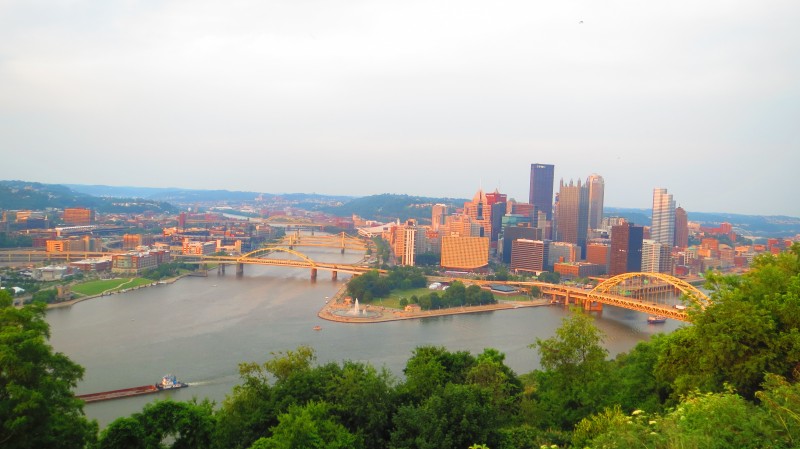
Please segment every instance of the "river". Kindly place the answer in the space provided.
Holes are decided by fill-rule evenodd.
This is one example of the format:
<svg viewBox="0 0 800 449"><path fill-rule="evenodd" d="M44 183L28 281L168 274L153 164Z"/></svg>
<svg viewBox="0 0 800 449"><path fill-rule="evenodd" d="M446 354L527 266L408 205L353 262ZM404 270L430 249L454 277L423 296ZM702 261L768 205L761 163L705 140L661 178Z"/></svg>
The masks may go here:
<svg viewBox="0 0 800 449"><path fill-rule="evenodd" d="M311 282L309 270L246 265L244 276L236 277L230 266L225 276L210 269L208 277L186 277L177 282L84 301L69 307L50 309L46 316L51 328L51 346L86 368L85 376L75 392L79 394L137 386L157 382L164 374L171 373L192 386L176 391L89 404L85 408L87 416L98 421L102 427L119 417L139 411L147 402L168 397L178 400L210 398L219 404L238 382L238 364L242 362L263 362L271 357L270 352L291 350L302 344L315 348L318 363L347 360L366 361L377 367L384 366L399 377L413 349L420 345L440 345L452 350L468 350L476 355L489 346L506 353L506 363L519 374L539 368L537 352L527 347L538 338L549 338L569 311L557 306L516 309L492 312L370 324L333 323L317 318L317 312L348 278L340 274L339 281L331 281L327 272L320 271L318 281ZM682 324L672 321L658 325L647 324L645 314L607 306L595 323L606 334L605 345L612 356L631 349L636 343L658 332L670 332ZM302 252L317 260L352 263L360 259L360 254L341 254L335 249L303 249Z"/></svg>

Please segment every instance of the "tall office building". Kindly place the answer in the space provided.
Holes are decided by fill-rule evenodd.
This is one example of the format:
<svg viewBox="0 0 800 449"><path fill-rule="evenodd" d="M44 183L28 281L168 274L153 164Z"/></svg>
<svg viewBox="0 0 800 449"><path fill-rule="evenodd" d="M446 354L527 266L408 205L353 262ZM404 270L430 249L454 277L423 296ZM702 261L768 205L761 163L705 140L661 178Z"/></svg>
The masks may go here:
<svg viewBox="0 0 800 449"><path fill-rule="evenodd" d="M677 207L675 210L675 234L674 245L679 248L684 249L688 247L688 237L689 233L688 228L688 215L682 207Z"/></svg>
<svg viewBox="0 0 800 449"><path fill-rule="evenodd" d="M438 231L440 226L444 224L445 220L445 217L448 213L447 209L447 205L441 204L436 204L432 206L432 228L434 231Z"/></svg>
<svg viewBox="0 0 800 449"><path fill-rule="evenodd" d="M667 245L671 248L674 246L675 228L675 202L672 195L667 193L667 189L663 188L655 188L653 193L652 222L650 230L650 238L658 242Z"/></svg>
<svg viewBox="0 0 800 449"><path fill-rule="evenodd" d="M529 202L539 211L544 211L547 215L548 220L552 219L553 198L554 176L554 165L536 163L531 165L530 179Z"/></svg>
<svg viewBox="0 0 800 449"><path fill-rule="evenodd" d="M549 243L540 240L518 239L513 242L510 260L510 267L512 271L517 272L521 271L535 273L545 271L548 259Z"/></svg>
<svg viewBox="0 0 800 449"><path fill-rule="evenodd" d="M571 179L567 186L562 179L560 186L558 197L558 212L556 224L557 236L557 241L577 244L581 249L580 259L585 257L588 226L588 216L589 206L588 202L589 192L587 185L578 180L576 185Z"/></svg>
<svg viewBox="0 0 800 449"><path fill-rule="evenodd" d="M487 202L490 208L491 236L491 247L496 248L499 235L502 228L502 218L505 214L507 206L507 195L500 193L497 189L491 193L486 193Z"/></svg>
<svg viewBox="0 0 800 449"><path fill-rule="evenodd" d="M609 275L613 276L629 272L641 272L642 258L643 234L644 228L627 222L620 225L616 225L612 227L611 240L611 249L609 271Z"/></svg>
<svg viewBox="0 0 800 449"><path fill-rule="evenodd" d="M492 232L491 209L487 196L481 188L476 194L471 202L464 202L464 214L470 217L474 223L478 223L481 227L479 234L480 237L490 237Z"/></svg>
<svg viewBox="0 0 800 449"><path fill-rule="evenodd" d="M603 217L604 197L604 180L601 175L593 174L587 179L589 201L588 212L588 225L589 229L597 229L601 226Z"/></svg>
<svg viewBox="0 0 800 449"><path fill-rule="evenodd" d="M501 248L502 250L502 260L506 263L510 263L512 254L513 242L520 239L535 240L542 240L542 235L541 230L529 226L528 223L519 223L514 226L505 226L503 229L503 235Z"/></svg>
<svg viewBox="0 0 800 449"><path fill-rule="evenodd" d="M396 258L399 259L400 264L406 266L414 266L416 251L418 244L418 230L416 220L410 219L398 226L396 230L394 250Z"/></svg>
<svg viewBox="0 0 800 449"><path fill-rule="evenodd" d="M642 252L641 271L643 272L672 274L671 247L660 243L650 239L644 239L642 245Z"/></svg>

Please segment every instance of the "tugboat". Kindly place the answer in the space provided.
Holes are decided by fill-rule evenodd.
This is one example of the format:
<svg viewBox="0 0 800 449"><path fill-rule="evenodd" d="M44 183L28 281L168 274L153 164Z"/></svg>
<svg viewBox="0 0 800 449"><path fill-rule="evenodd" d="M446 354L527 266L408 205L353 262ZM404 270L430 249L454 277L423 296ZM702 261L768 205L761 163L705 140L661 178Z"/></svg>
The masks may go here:
<svg viewBox="0 0 800 449"><path fill-rule="evenodd" d="M648 323L651 324L658 324L665 323L667 319L667 317L663 316L649 316L648 319Z"/></svg>
<svg viewBox="0 0 800 449"><path fill-rule="evenodd" d="M322 329L321 326L317 325L318 326L314 326L313 329L313 330L318 331L320 331Z"/></svg>
<svg viewBox="0 0 800 449"><path fill-rule="evenodd" d="M190 386L185 383L178 381L175 376L171 374L168 374L163 377L161 381L155 385L157 389L161 390L165 390L183 388Z"/></svg>
<svg viewBox="0 0 800 449"><path fill-rule="evenodd" d="M155 393L162 391L188 387L189 384L178 381L174 375L168 374L158 383L129 388L101 392L88 394L76 395L76 397L87 403L109 400Z"/></svg>

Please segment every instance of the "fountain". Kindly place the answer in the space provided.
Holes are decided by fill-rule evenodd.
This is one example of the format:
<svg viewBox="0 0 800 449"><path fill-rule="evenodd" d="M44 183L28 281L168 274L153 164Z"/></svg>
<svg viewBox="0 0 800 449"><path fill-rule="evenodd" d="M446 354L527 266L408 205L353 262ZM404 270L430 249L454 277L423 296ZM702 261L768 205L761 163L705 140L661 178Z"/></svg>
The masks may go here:
<svg viewBox="0 0 800 449"><path fill-rule="evenodd" d="M354 303L352 308L341 310L335 310L331 311L331 314L342 317L348 317L371 318L380 316L379 312L372 310L368 310L368 306L362 309L359 304L358 299L355 299Z"/></svg>

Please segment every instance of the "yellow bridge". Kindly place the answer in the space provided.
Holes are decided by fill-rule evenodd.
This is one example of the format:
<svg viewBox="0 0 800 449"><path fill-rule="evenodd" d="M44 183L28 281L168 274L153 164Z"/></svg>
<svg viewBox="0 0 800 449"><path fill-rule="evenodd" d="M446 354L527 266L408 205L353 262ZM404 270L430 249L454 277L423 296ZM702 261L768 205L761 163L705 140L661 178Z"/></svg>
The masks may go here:
<svg viewBox="0 0 800 449"><path fill-rule="evenodd" d="M332 280L336 280L339 272L348 273L355 275L362 274L375 269L363 265L321 262L315 261L304 254L289 248L277 247L266 247L238 256L185 255L177 255L176 258L187 259L196 263L218 263L223 273L225 264L235 264L237 275L243 274L245 264L311 269L311 280L317 279L317 270L330 271ZM283 253L295 256L295 258L284 258L264 257L275 253ZM386 270L376 270L382 274L386 274Z"/></svg>
<svg viewBox="0 0 800 449"><path fill-rule="evenodd" d="M625 273L608 279L589 289L539 282L530 282L466 281L470 283L512 285L526 287L538 287L544 295L549 296L555 302L560 302L566 305L573 304L580 306L587 310L600 311L604 305L610 305L686 322L690 321L689 309L702 310L711 304L709 297L692 285L676 277L659 273Z"/></svg>

